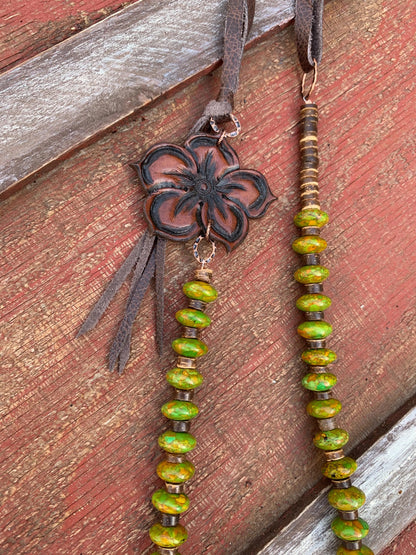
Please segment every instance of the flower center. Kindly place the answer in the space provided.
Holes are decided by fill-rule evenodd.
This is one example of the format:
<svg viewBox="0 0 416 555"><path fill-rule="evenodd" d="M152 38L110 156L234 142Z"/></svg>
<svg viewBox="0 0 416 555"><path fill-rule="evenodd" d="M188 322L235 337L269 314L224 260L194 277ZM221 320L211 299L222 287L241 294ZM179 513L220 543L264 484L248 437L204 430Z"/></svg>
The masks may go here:
<svg viewBox="0 0 416 555"><path fill-rule="evenodd" d="M195 190L201 199L204 200L212 194L213 188L212 184L207 180L203 178L200 178L195 181Z"/></svg>

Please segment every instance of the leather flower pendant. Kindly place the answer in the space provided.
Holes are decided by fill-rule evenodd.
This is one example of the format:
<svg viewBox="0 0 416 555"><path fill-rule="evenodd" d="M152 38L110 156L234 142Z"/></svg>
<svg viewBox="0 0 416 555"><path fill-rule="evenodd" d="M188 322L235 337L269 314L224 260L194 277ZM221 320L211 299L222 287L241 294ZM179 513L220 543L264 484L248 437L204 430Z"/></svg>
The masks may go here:
<svg viewBox="0 0 416 555"><path fill-rule="evenodd" d="M265 177L257 171L240 169L238 156L225 140L218 143L218 136L199 134L190 137L183 147L171 144L159 144L152 147L145 155L141 162L135 165L147 194L144 205L145 214L152 231L161 237L177 241L185 241L205 234L210 223L210 239L222 242L228 250L234 249L246 238L249 225L248 218L259 218L265 213L269 205L275 198L271 193Z"/></svg>

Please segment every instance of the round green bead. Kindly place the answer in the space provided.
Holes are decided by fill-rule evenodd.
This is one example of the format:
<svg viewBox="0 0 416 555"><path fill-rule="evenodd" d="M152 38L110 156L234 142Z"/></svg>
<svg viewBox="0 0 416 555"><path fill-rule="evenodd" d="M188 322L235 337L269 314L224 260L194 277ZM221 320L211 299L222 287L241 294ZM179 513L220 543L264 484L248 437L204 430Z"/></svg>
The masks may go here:
<svg viewBox="0 0 416 555"><path fill-rule="evenodd" d="M331 306L331 299L325 295L319 294L306 294L299 298L296 303L297 309L308 312L320 311L324 311Z"/></svg>
<svg viewBox="0 0 416 555"><path fill-rule="evenodd" d="M189 338L182 338L175 339L172 343L172 347L175 352L182 356L190 358L196 358L204 355L208 352L208 348L206 344L199 339Z"/></svg>
<svg viewBox="0 0 416 555"><path fill-rule="evenodd" d="M184 326L201 329L208 327L211 323L211 319L202 311L190 308L185 308L177 312L175 316L178 322Z"/></svg>
<svg viewBox="0 0 416 555"><path fill-rule="evenodd" d="M331 398L332 399L316 400L316 399L309 402L306 408L308 414L313 417L318 419L322 419L331 418L338 414L342 408L342 404L339 400Z"/></svg>
<svg viewBox="0 0 416 555"><path fill-rule="evenodd" d="M303 387L311 391L327 391L336 385L337 379L335 375L331 373L308 373L303 377L302 382Z"/></svg>
<svg viewBox="0 0 416 555"><path fill-rule="evenodd" d="M305 227L317 227L321 228L328 223L329 218L327 213L318 209L305 209L295 215L294 220L295 225L300 228Z"/></svg>
<svg viewBox="0 0 416 555"><path fill-rule="evenodd" d="M360 548L357 550L350 550L346 548L343 546L338 547L336 554L337 555L374 555L374 553L371 549L366 546L362 544Z"/></svg>
<svg viewBox="0 0 416 555"><path fill-rule="evenodd" d="M337 358L336 354L331 350L323 348L317 349L310 349L303 352L301 356L302 360L308 364L314 366L325 366L329 364L334 362Z"/></svg>
<svg viewBox="0 0 416 555"><path fill-rule="evenodd" d="M319 253L326 249L327 243L324 239L319 236L303 236L293 240L292 247L295 252L299 254Z"/></svg>
<svg viewBox="0 0 416 555"><path fill-rule="evenodd" d="M333 480L341 480L346 479L352 475L357 469L357 464L355 460L349 457L344 457L341 459L326 462L321 469L324 476Z"/></svg>
<svg viewBox="0 0 416 555"><path fill-rule="evenodd" d="M369 531L369 526L366 521L360 518L356 520L348 521L343 520L341 517L337 517L332 521L331 527L335 535L339 538L345 541L356 541L361 540L366 537Z"/></svg>
<svg viewBox="0 0 416 555"><path fill-rule="evenodd" d="M180 514L188 510L190 502L189 498L182 493L178 494L172 493L168 493L165 489L160 489L155 492L152 497L152 502L155 508L161 512L167 514Z"/></svg>
<svg viewBox="0 0 416 555"><path fill-rule="evenodd" d="M178 484L183 483L192 478L195 472L195 468L193 464L189 461L185 461L181 463L175 463L164 460L165 461L161 461L157 467L157 473L160 478L166 482Z"/></svg>
<svg viewBox="0 0 416 555"><path fill-rule="evenodd" d="M352 487L339 489L337 488L331 489L328 494L328 500L331 506L338 510L343 511L351 511L358 510L365 502L366 498L364 492L355 486L350 486Z"/></svg>
<svg viewBox="0 0 416 555"><path fill-rule="evenodd" d="M297 331L300 336L309 339L323 339L329 336L332 332L332 326L326 321L321 320L319 321L307 321L303 322L298 326Z"/></svg>
<svg viewBox="0 0 416 555"><path fill-rule="evenodd" d="M197 416L199 411L197 406L191 402L178 400L173 400L164 404L161 409L162 414L166 417L173 420L183 421L192 419Z"/></svg>
<svg viewBox="0 0 416 555"><path fill-rule="evenodd" d="M166 451L170 453L186 453L194 449L196 445L196 441L195 437L190 434L186 432L176 432L168 430L161 435L158 439L159 446Z"/></svg>
<svg viewBox="0 0 416 555"><path fill-rule="evenodd" d="M155 523L149 530L149 534L151 539L156 545L167 548L173 548L178 546L182 544L186 541L188 535L186 530L181 524L174 526L170 527L166 527L159 523Z"/></svg>
<svg viewBox="0 0 416 555"><path fill-rule="evenodd" d="M300 268L295 272L294 276L295 280L301 283L306 284L320 283L329 277L329 270L325 267L318 265L308 265Z"/></svg>
<svg viewBox="0 0 416 555"><path fill-rule="evenodd" d="M180 389L189 390L193 389L201 385L203 381L203 377L197 370L189 368L188 369L180 368L175 367L166 374L166 378L169 384L176 388Z"/></svg>
<svg viewBox="0 0 416 555"><path fill-rule="evenodd" d="M316 433L313 439L313 442L316 447L323 450L328 451L336 450L341 448L347 443L349 439L349 435L347 431L339 428L334 428L336 429L325 431L320 431Z"/></svg>
<svg viewBox="0 0 416 555"><path fill-rule="evenodd" d="M214 287L206 282L200 281L192 281L184 284L183 289L184 294L189 298L202 301L207 303L215 301L218 295L218 294Z"/></svg>

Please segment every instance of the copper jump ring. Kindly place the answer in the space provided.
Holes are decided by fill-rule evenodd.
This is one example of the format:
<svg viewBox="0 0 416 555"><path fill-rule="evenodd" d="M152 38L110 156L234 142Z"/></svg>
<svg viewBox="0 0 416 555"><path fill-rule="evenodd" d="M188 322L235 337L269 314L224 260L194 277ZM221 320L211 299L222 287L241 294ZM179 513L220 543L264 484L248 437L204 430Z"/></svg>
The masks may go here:
<svg viewBox="0 0 416 555"><path fill-rule="evenodd" d="M215 256L216 252L216 245L214 241L209 239L209 235L211 226L211 223L209 223L204 237L203 235L198 236L193 245L193 254L196 259L202 266L203 269L206 264L211 262ZM204 240L211 243L211 253L208 258L202 258L199 253L198 250L199 245L202 240Z"/></svg>
<svg viewBox="0 0 416 555"><path fill-rule="evenodd" d="M311 95L316 85L318 76L318 64L316 60L314 58L313 77L312 82L309 87L309 89L305 94L306 84L306 78L308 74L309 73L304 73L302 78L301 87L301 94L303 99L305 103L309 102L310 95Z"/></svg>
<svg viewBox="0 0 416 555"><path fill-rule="evenodd" d="M237 118L234 114L230 113L229 116L235 126L235 130L231 132L227 132L224 130L220 130L214 118L212 116L209 121L212 129L215 133L221 133L219 138L218 143L221 143L224 138L228 137L232 138L237 137L241 130L241 124Z"/></svg>

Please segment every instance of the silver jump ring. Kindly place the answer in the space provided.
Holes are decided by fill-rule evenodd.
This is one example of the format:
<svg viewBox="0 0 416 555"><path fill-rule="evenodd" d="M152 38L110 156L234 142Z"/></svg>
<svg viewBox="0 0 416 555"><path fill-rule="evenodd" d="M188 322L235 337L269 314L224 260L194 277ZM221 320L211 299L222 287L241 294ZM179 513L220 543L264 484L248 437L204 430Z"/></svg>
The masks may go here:
<svg viewBox="0 0 416 555"><path fill-rule="evenodd" d="M241 125L239 121L235 115L231 113L229 115L230 118L233 122L235 126L235 130L231 132L229 132L221 131L214 119L212 116L210 119L210 123L211 127L215 133L221 133L221 141L224 137L228 137L232 138L237 137L241 130Z"/></svg>

